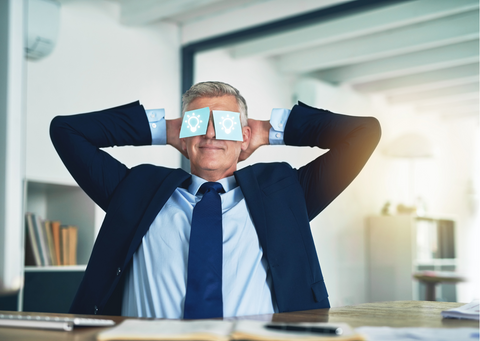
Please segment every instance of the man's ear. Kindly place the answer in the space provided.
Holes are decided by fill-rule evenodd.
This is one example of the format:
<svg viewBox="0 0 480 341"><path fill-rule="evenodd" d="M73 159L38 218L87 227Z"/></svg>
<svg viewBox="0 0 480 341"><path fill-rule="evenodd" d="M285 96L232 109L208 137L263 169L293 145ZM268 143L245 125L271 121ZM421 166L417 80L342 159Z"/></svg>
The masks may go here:
<svg viewBox="0 0 480 341"><path fill-rule="evenodd" d="M249 146L251 138L251 128L248 126L246 126L242 128L243 143L242 141L241 150L243 151L247 150Z"/></svg>

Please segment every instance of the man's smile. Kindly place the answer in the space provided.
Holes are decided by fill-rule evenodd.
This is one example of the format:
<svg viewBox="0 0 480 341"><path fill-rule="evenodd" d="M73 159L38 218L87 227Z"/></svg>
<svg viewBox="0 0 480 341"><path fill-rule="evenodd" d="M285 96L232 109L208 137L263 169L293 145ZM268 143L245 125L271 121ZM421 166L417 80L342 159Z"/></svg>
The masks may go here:
<svg viewBox="0 0 480 341"><path fill-rule="evenodd" d="M222 150L225 148L222 146L213 144L207 143L209 144L202 144L197 147L200 149L202 149L207 151L211 150L212 151L218 150Z"/></svg>

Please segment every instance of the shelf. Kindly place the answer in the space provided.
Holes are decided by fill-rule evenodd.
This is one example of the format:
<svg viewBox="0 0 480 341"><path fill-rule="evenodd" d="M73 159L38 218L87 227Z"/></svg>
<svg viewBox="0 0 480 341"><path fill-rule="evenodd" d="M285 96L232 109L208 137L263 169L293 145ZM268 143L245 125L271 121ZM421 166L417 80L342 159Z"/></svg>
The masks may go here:
<svg viewBox="0 0 480 341"><path fill-rule="evenodd" d="M76 265L74 266L46 266L42 267L38 266L25 266L24 270L26 271L24 272L59 272L80 271L85 271L86 267L86 265Z"/></svg>
<svg viewBox="0 0 480 341"><path fill-rule="evenodd" d="M65 179L54 178L38 177L34 177L36 178L29 177L27 181L27 182L32 183L50 185L58 185L65 186L78 187L78 186L73 178Z"/></svg>
<svg viewBox="0 0 480 341"><path fill-rule="evenodd" d="M28 179L25 183L25 196L24 213L31 212L46 220L59 221L63 224L77 226L77 261L79 265L69 266L24 266L24 272L25 284L19 295L19 309L26 311L49 312L67 312L83 276L88 261L104 214L101 210L83 191L79 186L69 182L44 179Z"/></svg>
<svg viewBox="0 0 480 341"><path fill-rule="evenodd" d="M22 311L39 312L67 313L77 291L83 277L84 271L80 269L75 271L73 269L77 267L70 267L71 271L51 269L55 271L42 271L46 269L57 268L62 267L38 267L38 270L25 272L25 286L23 290L23 300Z"/></svg>
<svg viewBox="0 0 480 341"><path fill-rule="evenodd" d="M49 183L33 181L26 181L26 203L25 212L31 212L37 214L43 219L60 221L62 224L73 225L77 226L78 230L77 259L78 264L87 264L91 253L98 229L98 217L97 208L95 204L78 186L54 183ZM67 271L66 267L61 266L58 271Z"/></svg>

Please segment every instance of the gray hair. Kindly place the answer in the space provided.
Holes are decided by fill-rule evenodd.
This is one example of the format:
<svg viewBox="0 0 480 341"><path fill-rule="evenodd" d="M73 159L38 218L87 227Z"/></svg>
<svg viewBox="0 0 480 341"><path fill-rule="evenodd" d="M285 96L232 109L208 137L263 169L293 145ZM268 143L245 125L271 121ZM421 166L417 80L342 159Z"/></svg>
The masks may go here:
<svg viewBox="0 0 480 341"><path fill-rule="evenodd" d="M226 83L215 81L210 81L206 82L201 82L194 85L182 95L182 117L185 113L187 108L195 99L203 97L219 97L227 95L231 95L235 97L239 108L240 114L240 120L243 127L248 125L248 117L246 100L244 98L240 93L240 91L232 86Z"/></svg>

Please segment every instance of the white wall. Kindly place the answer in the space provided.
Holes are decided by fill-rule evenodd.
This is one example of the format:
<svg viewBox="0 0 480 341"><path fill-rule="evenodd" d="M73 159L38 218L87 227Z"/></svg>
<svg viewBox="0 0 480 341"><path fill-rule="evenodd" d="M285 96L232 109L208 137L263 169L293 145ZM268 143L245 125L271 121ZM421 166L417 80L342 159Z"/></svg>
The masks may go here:
<svg viewBox="0 0 480 341"><path fill-rule="evenodd" d="M295 97L309 104L336 112L354 115L376 116L382 124L382 138L378 147L360 174L344 192L311 223L318 254L333 306L367 302L367 271L365 243L365 218L370 215L379 214L385 202L390 201L394 207L400 203L406 203L408 198L408 161L389 158L382 153L395 138L405 133L418 132L426 136L437 149L437 156L431 159L419 160L415 167L416 182L415 194L422 197L426 202L429 215L457 219L457 248L460 265L459 271L469 276L470 281L459 285L458 300L465 302L479 296L479 281L477 268L479 257L471 237L478 237L478 202L473 202L473 184L479 185L478 172L474 173L475 148L475 140L478 146L478 124L475 117L457 119L418 115L412 108L393 108L379 98L370 98L360 94L348 87L336 87L313 80L304 79L296 80L280 75L267 60L258 59L232 60L227 51L218 50L200 53L196 59L195 81L222 80L235 86L242 92L248 103L250 118L268 119L272 107L291 107ZM284 147L263 147L244 163L284 160L298 168L323 152L317 149Z"/></svg>
<svg viewBox="0 0 480 341"><path fill-rule="evenodd" d="M58 43L50 55L41 60L28 62L27 121L27 178L32 179L57 182L72 182L71 178L54 150L48 134L50 121L54 116L93 111L138 100L147 108L166 108L167 117L178 117L180 108L179 59L179 35L177 27L171 24L155 24L143 27L127 27L119 24L119 4L108 1L84 0L71 0L62 2ZM109 151L129 166L146 162L178 167L180 163L179 154L170 147L127 147Z"/></svg>

